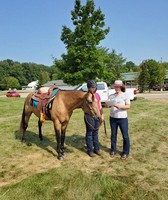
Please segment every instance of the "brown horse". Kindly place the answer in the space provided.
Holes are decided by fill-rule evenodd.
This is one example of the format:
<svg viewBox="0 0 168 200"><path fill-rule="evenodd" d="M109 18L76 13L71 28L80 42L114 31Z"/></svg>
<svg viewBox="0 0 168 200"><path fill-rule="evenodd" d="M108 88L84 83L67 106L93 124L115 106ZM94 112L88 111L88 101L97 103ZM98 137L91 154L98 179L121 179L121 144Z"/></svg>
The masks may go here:
<svg viewBox="0 0 168 200"><path fill-rule="evenodd" d="M49 111L48 109L48 113L45 117L46 120L52 120L53 122L56 138L57 143L57 147L58 159L62 160L63 159L64 151L64 144L66 129L69 121L74 109L78 108L82 108L85 114L86 113L90 114L97 118L100 118L100 114L98 109L97 106L97 102L93 94L89 92L75 91L70 91L58 90L58 91L52 103L52 107ZM31 102L32 96L35 93L31 93L26 97L25 101L21 120L20 127L20 131L23 135L22 136L22 142L26 141L25 132L28 126L28 124L31 114L34 113L40 120L40 111L36 108L32 106ZM41 128L42 124L39 119L39 136L42 141L42 139Z"/></svg>

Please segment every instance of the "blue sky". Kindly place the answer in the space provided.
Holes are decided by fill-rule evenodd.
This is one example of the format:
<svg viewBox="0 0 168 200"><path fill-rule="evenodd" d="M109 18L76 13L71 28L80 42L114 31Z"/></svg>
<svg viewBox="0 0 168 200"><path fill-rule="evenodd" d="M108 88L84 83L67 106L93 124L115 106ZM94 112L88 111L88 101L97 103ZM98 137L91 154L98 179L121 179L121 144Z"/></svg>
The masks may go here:
<svg viewBox="0 0 168 200"><path fill-rule="evenodd" d="M0 60L11 59L14 61L25 62L32 62L49 66L53 64L53 58L61 58L61 54L66 52L65 45L60 39L63 24L73 30L73 27L70 14L74 7L75 0L0 0ZM145 59L152 59L159 61L168 62L168 0L94 0L96 9L100 7L105 16L106 27L110 27L110 32L101 43L101 46L108 48L110 53L114 49L117 54L121 54L127 61L131 61L138 65ZM86 2L86 0L81 0L83 6Z"/></svg>

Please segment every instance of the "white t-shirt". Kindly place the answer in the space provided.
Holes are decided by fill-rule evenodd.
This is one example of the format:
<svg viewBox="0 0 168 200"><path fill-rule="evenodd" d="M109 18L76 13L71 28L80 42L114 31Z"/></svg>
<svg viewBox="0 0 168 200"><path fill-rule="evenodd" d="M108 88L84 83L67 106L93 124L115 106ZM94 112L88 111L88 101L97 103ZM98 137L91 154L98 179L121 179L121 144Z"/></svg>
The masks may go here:
<svg viewBox="0 0 168 200"><path fill-rule="evenodd" d="M123 92L119 94L116 94L116 93L109 96L109 98L111 102L110 117L115 118L127 118L127 110L119 109L118 110L115 106L114 108L114 105L125 105L130 104L130 100L128 94Z"/></svg>

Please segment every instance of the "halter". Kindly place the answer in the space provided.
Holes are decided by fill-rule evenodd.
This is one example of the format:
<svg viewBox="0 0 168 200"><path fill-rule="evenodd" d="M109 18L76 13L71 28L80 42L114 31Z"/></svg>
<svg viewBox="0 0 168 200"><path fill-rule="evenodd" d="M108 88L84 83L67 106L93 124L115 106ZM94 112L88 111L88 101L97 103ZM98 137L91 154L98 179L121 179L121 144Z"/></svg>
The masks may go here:
<svg viewBox="0 0 168 200"><path fill-rule="evenodd" d="M90 115L94 118L97 119L99 118L97 114L93 108L92 103L93 105L94 99L95 98L93 93L89 91L86 93L84 100L86 101L83 103L84 104L85 102L86 106L90 109L86 112L85 111L83 108L84 113L86 113ZM92 95L92 101L90 101L92 102L88 101L87 97L89 93Z"/></svg>

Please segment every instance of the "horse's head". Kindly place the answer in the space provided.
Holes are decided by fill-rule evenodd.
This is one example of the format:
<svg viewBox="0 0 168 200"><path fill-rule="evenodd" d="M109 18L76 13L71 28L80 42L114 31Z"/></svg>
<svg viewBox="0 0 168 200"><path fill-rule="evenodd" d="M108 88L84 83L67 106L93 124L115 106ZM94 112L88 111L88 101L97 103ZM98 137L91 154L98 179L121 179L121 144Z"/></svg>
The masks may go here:
<svg viewBox="0 0 168 200"><path fill-rule="evenodd" d="M100 112L98 108L97 100L94 95L93 93L89 92L87 92L84 98L82 109L83 109L84 113L88 113L89 114L96 118L101 118Z"/></svg>

